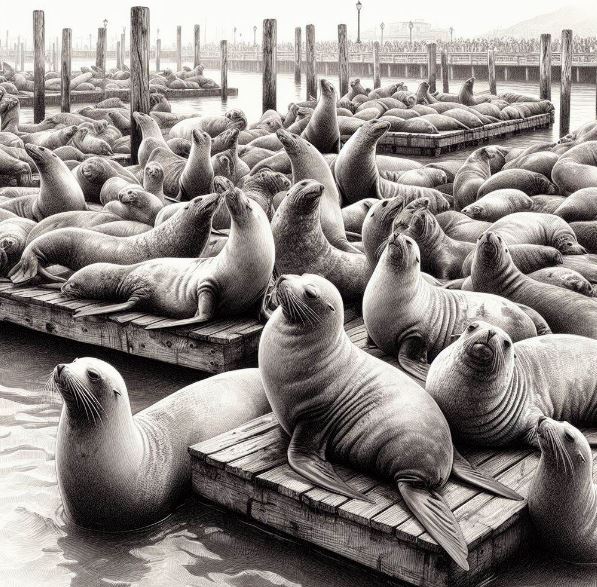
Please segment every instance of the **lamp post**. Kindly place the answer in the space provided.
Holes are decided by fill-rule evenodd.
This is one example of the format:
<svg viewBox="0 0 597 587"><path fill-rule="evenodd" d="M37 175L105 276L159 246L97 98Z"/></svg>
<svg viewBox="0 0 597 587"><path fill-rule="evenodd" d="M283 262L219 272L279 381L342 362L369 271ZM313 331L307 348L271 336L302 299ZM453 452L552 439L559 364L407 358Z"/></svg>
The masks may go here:
<svg viewBox="0 0 597 587"><path fill-rule="evenodd" d="M410 43L412 47L412 33L414 25L415 24L411 21L409 21L408 25L409 29L409 33Z"/></svg>
<svg viewBox="0 0 597 587"><path fill-rule="evenodd" d="M106 19L104 19L103 22L104 29L107 29L108 20Z"/></svg>
<svg viewBox="0 0 597 587"><path fill-rule="evenodd" d="M257 46L256 39L257 26L255 25L253 26L254 40L254 44L255 48Z"/></svg>
<svg viewBox="0 0 597 587"><path fill-rule="evenodd" d="M449 28L450 36L450 42L454 41L453 40L453 36L454 28L452 27Z"/></svg>
<svg viewBox="0 0 597 587"><path fill-rule="evenodd" d="M357 35L357 39L356 41L357 43L361 43L360 36L360 14L362 6L362 4L360 0L358 0L356 4L358 19Z"/></svg>
<svg viewBox="0 0 597 587"><path fill-rule="evenodd" d="M385 24L383 21L380 25L381 33L381 44L383 48L383 41Z"/></svg>

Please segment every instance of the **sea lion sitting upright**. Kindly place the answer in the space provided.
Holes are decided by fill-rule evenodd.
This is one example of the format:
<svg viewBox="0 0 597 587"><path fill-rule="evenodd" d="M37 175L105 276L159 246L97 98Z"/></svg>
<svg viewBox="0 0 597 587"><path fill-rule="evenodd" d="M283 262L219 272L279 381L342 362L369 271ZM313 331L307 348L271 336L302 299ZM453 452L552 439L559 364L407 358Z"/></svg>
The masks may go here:
<svg viewBox="0 0 597 587"><path fill-rule="evenodd" d="M338 153L340 150L340 132L338 126L336 107L337 97L336 91L333 85L325 79L320 79L320 97L309 121L301 136L311 143L322 153Z"/></svg>
<svg viewBox="0 0 597 587"><path fill-rule="evenodd" d="M59 487L66 515L78 525L96 530L119 531L136 529L156 522L170 514L191 491L191 464L188 453L188 446L235 428L270 411L258 369L244 369L214 376L188 386L168 396L133 416L125 383L119 373L109 364L94 358L85 357L56 367L48 385L50 389L60 392L64 400L56 441L56 467Z"/></svg>
<svg viewBox="0 0 597 587"><path fill-rule="evenodd" d="M388 238L388 243L367 285L363 299L363 319L368 333L375 344L386 353L397 358L401 368L414 377L424 381L427 369L426 362L432 362L437 355L453 341L453 335L458 334L471 322L482 317L505 328L517 340L537 336L537 329L532 319L514 303L498 296L466 291L443 289L429 284L421 275L419 247L413 239L396 231Z"/></svg>
<svg viewBox="0 0 597 587"><path fill-rule="evenodd" d="M477 199L477 193L479 188L491 175L490 160L496 156L496 147L482 147L473 152L467 159L457 172L454 179L455 210L458 211L472 203Z"/></svg>
<svg viewBox="0 0 597 587"><path fill-rule="evenodd" d="M426 388L438 403L449 423L455 437L470 445L496 447L522 443L537 447L536 425L543 416L591 426L597 424L597 415L594 408L597 398L597 341L580 336L551 334L516 342L501 328L481 321L473 321L455 342L440 353L429 369Z"/></svg>
<svg viewBox="0 0 597 587"><path fill-rule="evenodd" d="M280 424L291 439L287 454L290 467L315 485L351 498L369 501L367 496L354 489L338 475L327 458L392 481L403 498L407 508L459 566L468 569L466 544L456 520L439 491L451 475L507 497L520 499L519 495L474 468L453 449L449 427L437 405L421 387L394 367L356 347L343 329L343 303L339 292L330 282L319 276L306 274L300 277L291 275L279 278L274 293L280 304L265 326L260 340L258 360L267 397Z"/></svg>
<svg viewBox="0 0 597 587"><path fill-rule="evenodd" d="M536 432L542 455L529 489L528 498L528 509L531 520L537 531L537 536L542 545L558 558L575 563L595 564L597 559L597 487L593 481L593 456L587 440L579 430L566 422L558 422L545 417L539 419Z"/></svg>

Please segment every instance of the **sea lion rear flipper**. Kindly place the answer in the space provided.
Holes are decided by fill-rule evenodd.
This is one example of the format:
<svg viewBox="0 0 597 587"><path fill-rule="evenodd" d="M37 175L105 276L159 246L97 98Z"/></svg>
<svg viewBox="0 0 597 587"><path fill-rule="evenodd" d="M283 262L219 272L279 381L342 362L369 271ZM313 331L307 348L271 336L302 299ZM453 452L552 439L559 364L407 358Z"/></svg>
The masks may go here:
<svg viewBox="0 0 597 587"><path fill-rule="evenodd" d="M134 308L139 300L138 298L131 298L126 302L96 308L94 307L82 309L74 313L73 317L78 318L88 316L111 314L126 311Z"/></svg>
<svg viewBox="0 0 597 587"><path fill-rule="evenodd" d="M468 548L460 527L451 510L439 494L422 486L417 486L404 481L397 481L399 491L410 511L427 531L459 566L468 572L469 568L467 560L468 554Z"/></svg>
<svg viewBox="0 0 597 587"><path fill-rule="evenodd" d="M529 316L535 325L538 335L552 334L552 332L549 326L543 317L537 311L530 307L524 304L517 303L516 305L524 312Z"/></svg>
<svg viewBox="0 0 597 587"><path fill-rule="evenodd" d="M454 448L452 475L458 479L497 495L507 498L519 501L525 499L515 491L509 488L498 481L481 470L476 468Z"/></svg>
<svg viewBox="0 0 597 587"><path fill-rule="evenodd" d="M369 497L353 489L344 481L340 478L331 465L325 458L325 443L322 437L321 428L317 428L309 423L301 422L296 425L287 451L288 463L293 470L315 484L332 492L352 498L374 503Z"/></svg>
<svg viewBox="0 0 597 587"><path fill-rule="evenodd" d="M8 275L14 284L23 284L32 280L38 275L39 266L39 262L36 256L32 255L27 256L23 254L20 261L11 269Z"/></svg>
<svg viewBox="0 0 597 587"><path fill-rule="evenodd" d="M427 362L427 352L422 337L416 335L408 337L401 341L398 352L398 364L401 369L413 378L424 385L429 371L429 365Z"/></svg>

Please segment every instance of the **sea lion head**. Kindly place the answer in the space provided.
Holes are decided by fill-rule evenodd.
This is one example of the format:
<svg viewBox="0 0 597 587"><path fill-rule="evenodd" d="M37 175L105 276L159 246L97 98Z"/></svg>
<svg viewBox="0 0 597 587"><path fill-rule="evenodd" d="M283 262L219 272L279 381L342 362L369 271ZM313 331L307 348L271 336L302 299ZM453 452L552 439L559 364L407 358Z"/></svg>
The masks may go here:
<svg viewBox="0 0 597 587"><path fill-rule="evenodd" d="M332 283L319 275L303 274L302 276L294 275L283 275L278 278L274 290L274 296L278 303L283 316L288 323L312 330L317 327L325 327L328 331L331 325L335 328L340 328L343 322L343 303L340 293Z"/></svg>
<svg viewBox="0 0 597 587"><path fill-rule="evenodd" d="M21 224L29 222L24 219L17 218L13 222L13 219L8 219L0 223L0 276L5 277L12 268L20 259L22 253L25 248L28 232L22 228Z"/></svg>
<svg viewBox="0 0 597 587"><path fill-rule="evenodd" d="M237 128L228 128L218 135L217 134L217 138L221 143L221 151L226 150L232 148L237 143L240 130Z"/></svg>
<svg viewBox="0 0 597 587"><path fill-rule="evenodd" d="M273 196L279 192L289 190L291 186L291 181L285 174L265 168L263 168L246 179L243 187L246 189L250 187L257 187L261 192L265 191L269 195Z"/></svg>
<svg viewBox="0 0 597 587"><path fill-rule="evenodd" d="M282 144L284 148L289 155L294 155L304 150L306 144L308 144L306 140L302 139L298 134L288 132L286 129L279 129L276 133L276 135Z"/></svg>
<svg viewBox="0 0 597 587"><path fill-rule="evenodd" d="M485 212L483 206L476 203L475 204L471 204L462 209L461 213L473 219L482 220L485 218Z"/></svg>
<svg viewBox="0 0 597 587"><path fill-rule="evenodd" d="M486 146L478 149L474 151L473 156L479 160L488 161L498 156L499 152L495 147L491 146Z"/></svg>
<svg viewBox="0 0 597 587"><path fill-rule="evenodd" d="M97 145L98 149L100 155L107 156L112 155L113 153L112 149L109 144L105 141L101 139L98 139Z"/></svg>
<svg viewBox="0 0 597 587"><path fill-rule="evenodd" d="M468 89L472 90L475 81L475 77L471 77L465 81L463 85L467 87Z"/></svg>
<svg viewBox="0 0 597 587"><path fill-rule="evenodd" d="M136 111L134 112L133 113L133 117L137 124L142 127L146 124L152 120L151 116L141 112Z"/></svg>
<svg viewBox="0 0 597 587"><path fill-rule="evenodd" d="M388 121L381 120L377 119L373 119L366 122L358 128L356 132L364 134L370 138L376 141L384 135L390 129L391 125Z"/></svg>
<svg viewBox="0 0 597 587"><path fill-rule="evenodd" d="M390 267L395 272L405 273L414 270L418 272L420 268L420 251L416 242L411 238L395 230L388 239L388 243L384 252L380 260L380 264L384 263Z"/></svg>
<svg viewBox="0 0 597 587"><path fill-rule="evenodd" d="M305 179L298 182L293 185L288 192L284 200L287 205L300 212L307 213L314 211L318 207L325 188L322 184L314 180Z"/></svg>
<svg viewBox="0 0 597 587"><path fill-rule="evenodd" d="M238 109L232 109L228 111L224 115L229 121L227 128L237 128L240 130L244 130L247 125L247 119L245 114L242 110Z"/></svg>
<svg viewBox="0 0 597 587"><path fill-rule="evenodd" d="M144 175L149 179L155 182L159 182L163 181L164 177L164 171L162 165L156 161L151 162L147 163L144 169Z"/></svg>
<svg viewBox="0 0 597 587"><path fill-rule="evenodd" d="M25 144L25 150L27 153L38 167L47 165L49 163L53 160L59 160L59 157L52 150L45 147L40 146L32 144Z"/></svg>
<svg viewBox="0 0 597 587"><path fill-rule="evenodd" d="M468 325L455 343L457 349L461 355L461 359L475 374L475 378L482 380L494 379L505 366L508 373L513 368L515 353L512 339L505 331L498 327L482 321L473 321Z"/></svg>
<svg viewBox="0 0 597 587"><path fill-rule="evenodd" d="M97 180L102 180L102 184L107 179L108 175L108 165L106 161L100 157L95 156L87 159L80 163L78 169L83 176L90 182L94 182Z"/></svg>
<svg viewBox="0 0 597 587"><path fill-rule="evenodd" d="M235 163L231 154L227 151L228 152L222 152L215 155L212 161L213 171L216 176L221 176L229 178L233 178L234 174Z"/></svg>
<svg viewBox="0 0 597 587"><path fill-rule="evenodd" d="M192 145L201 148L205 148L211 150L211 138L209 134L205 132L200 129L194 129L191 134L192 136Z"/></svg>
<svg viewBox="0 0 597 587"><path fill-rule="evenodd" d="M477 266L484 268L491 268L492 270L506 270L513 262L510 252L500 235L491 231L487 231L478 238L474 254L473 263Z"/></svg>
<svg viewBox="0 0 597 587"><path fill-rule="evenodd" d="M197 196L185 204L183 208L184 213L189 213L197 218L212 218L215 213L218 209L221 203L223 198L222 194L216 192L208 195Z"/></svg>
<svg viewBox="0 0 597 587"><path fill-rule="evenodd" d="M541 415L538 421L536 432L543 459L550 468L550 473L559 474L565 477L577 476L578 471L587 471L588 475L582 476L590 478L592 469L592 453L588 442L584 435L576 428L567 422L563 421L556 421Z"/></svg>
<svg viewBox="0 0 597 587"><path fill-rule="evenodd" d="M409 230L412 218L416 211L423 208L428 208L430 204L430 199L426 197L424 198L417 198L406 205L404 205L404 200L400 198L394 198L400 201L402 205L393 221L392 227L392 231L396 231L402 233Z"/></svg>
<svg viewBox="0 0 597 587"><path fill-rule="evenodd" d="M375 259L379 259L387 244L387 238L391 231L393 222L396 217L403 209L404 203L401 197L381 200L374 200L370 206L363 224L362 232L364 242L369 242L369 234L379 235L383 237L374 253ZM362 200L364 204L368 200Z"/></svg>
<svg viewBox="0 0 597 587"><path fill-rule="evenodd" d="M320 82L321 95L330 98L336 99L336 91L334 86L327 80L322 78Z"/></svg>
<svg viewBox="0 0 597 587"><path fill-rule="evenodd" d="M418 242L425 242L437 236L440 232L439 225L433 214L431 212L427 207L421 207L414 210L409 225L408 233Z"/></svg>
<svg viewBox="0 0 597 587"><path fill-rule="evenodd" d="M111 417L125 406L128 414L130 414L130 406L125 382L118 371L106 362L90 357L75 359L72 363L56 365L49 382L50 389L59 392L64 399L66 410L72 421L82 424L97 426L109 421Z"/></svg>
<svg viewBox="0 0 597 587"><path fill-rule="evenodd" d="M19 101L18 97L11 95L7 94L3 94L2 98L0 101L0 115L5 114L5 113L19 105Z"/></svg>
<svg viewBox="0 0 597 587"><path fill-rule="evenodd" d="M219 194L224 198L233 223L239 226L244 226L250 223L256 215L265 217L265 213L261 208L258 203L249 198L226 177L216 176L214 179L214 187Z"/></svg>
<svg viewBox="0 0 597 587"><path fill-rule="evenodd" d="M75 135L78 129L77 125L72 125L61 129L60 133L63 140L64 140L65 144Z"/></svg>

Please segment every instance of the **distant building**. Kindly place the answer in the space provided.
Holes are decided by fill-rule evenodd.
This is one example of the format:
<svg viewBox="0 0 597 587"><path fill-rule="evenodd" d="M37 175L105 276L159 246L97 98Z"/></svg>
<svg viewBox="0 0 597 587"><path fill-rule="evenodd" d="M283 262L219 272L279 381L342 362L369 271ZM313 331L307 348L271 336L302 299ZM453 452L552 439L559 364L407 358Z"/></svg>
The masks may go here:
<svg viewBox="0 0 597 587"><path fill-rule="evenodd" d="M450 36L449 29L434 29L430 23L420 20L413 20L412 41L437 41L435 40L450 41ZM402 21L400 22L386 22L383 34L384 41L408 41L410 37L409 21ZM381 34L379 23L375 28L364 31L362 38L367 41L380 40Z"/></svg>

